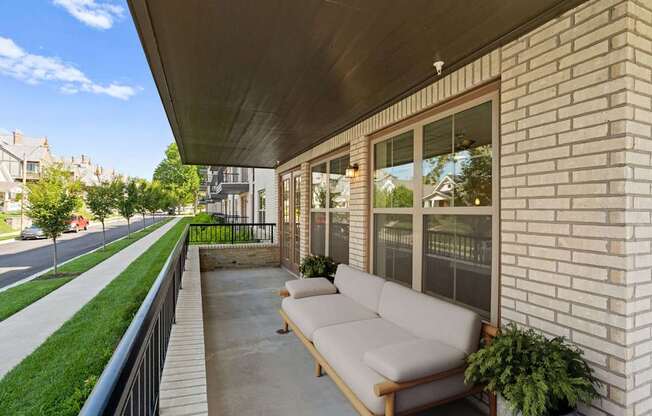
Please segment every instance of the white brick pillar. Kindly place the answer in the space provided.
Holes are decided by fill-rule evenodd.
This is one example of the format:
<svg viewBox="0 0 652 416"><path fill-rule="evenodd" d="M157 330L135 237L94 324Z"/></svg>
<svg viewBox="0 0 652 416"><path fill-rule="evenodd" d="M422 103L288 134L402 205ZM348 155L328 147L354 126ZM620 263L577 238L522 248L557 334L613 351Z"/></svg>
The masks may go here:
<svg viewBox="0 0 652 416"><path fill-rule="evenodd" d="M652 236L651 218L652 150L652 3L635 0L594 0L583 4L502 48L501 57L501 313L503 323L511 321L555 335L563 335L581 347L603 385L603 397L582 412L592 415L646 415L652 413L652 284L650 243Z"/></svg>
<svg viewBox="0 0 652 416"><path fill-rule="evenodd" d="M300 220L300 257L302 259L309 254L309 243L310 195L310 165L307 161L300 165L301 183L300 190L301 196L300 211L301 209Z"/></svg>
<svg viewBox="0 0 652 416"><path fill-rule="evenodd" d="M350 141L350 163L353 165L358 164L358 169L357 174L351 181L350 216L349 257L349 264L353 267L366 271L368 270L369 258L369 194L370 168L369 164L370 152L369 140L366 136L362 136Z"/></svg>

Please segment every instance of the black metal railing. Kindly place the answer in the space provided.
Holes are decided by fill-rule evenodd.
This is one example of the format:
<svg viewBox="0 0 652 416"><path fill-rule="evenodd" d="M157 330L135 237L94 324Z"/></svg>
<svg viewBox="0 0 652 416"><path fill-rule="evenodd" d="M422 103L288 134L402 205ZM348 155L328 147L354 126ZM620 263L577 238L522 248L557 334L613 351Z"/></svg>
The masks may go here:
<svg viewBox="0 0 652 416"><path fill-rule="evenodd" d="M232 224L249 224L249 217L245 216L236 215L219 213L214 213L213 216L217 222L221 223Z"/></svg>
<svg viewBox="0 0 652 416"><path fill-rule="evenodd" d="M80 416L116 415L125 416L158 415L159 411L160 383L172 327L175 320L176 305L189 244L189 227L187 226L173 251L167 259L162 269L116 349L81 411Z"/></svg>
<svg viewBox="0 0 652 416"><path fill-rule="evenodd" d="M265 242L274 243L275 239L275 228L276 224L272 223L223 223L221 224L191 224L189 231L189 242L197 244L229 244L258 243Z"/></svg>

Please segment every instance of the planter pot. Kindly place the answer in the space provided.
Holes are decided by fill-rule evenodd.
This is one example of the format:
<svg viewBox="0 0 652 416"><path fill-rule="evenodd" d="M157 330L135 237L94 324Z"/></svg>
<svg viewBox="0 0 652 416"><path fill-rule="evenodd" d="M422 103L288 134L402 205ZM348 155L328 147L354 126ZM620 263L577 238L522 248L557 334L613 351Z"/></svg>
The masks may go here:
<svg viewBox="0 0 652 416"><path fill-rule="evenodd" d="M514 414L506 400L499 394L497 397L497 416L513 416ZM559 416L580 416L576 411L572 411ZM515 414L517 416L522 416L522 413L520 411Z"/></svg>

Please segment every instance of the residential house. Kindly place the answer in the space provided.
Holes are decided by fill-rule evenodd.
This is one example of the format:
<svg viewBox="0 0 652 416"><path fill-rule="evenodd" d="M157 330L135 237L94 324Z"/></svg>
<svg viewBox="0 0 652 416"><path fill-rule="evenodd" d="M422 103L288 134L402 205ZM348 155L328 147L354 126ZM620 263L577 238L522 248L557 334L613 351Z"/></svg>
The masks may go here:
<svg viewBox="0 0 652 416"><path fill-rule="evenodd" d="M603 386L601 398L581 411L590 415L650 415L652 411L652 4L649 0L548 0L484 2L456 1L405 2L394 1L247 3L224 0L224 7L174 6L167 2L130 0L131 10L184 162L189 163L276 169L282 265L293 272L302 258L311 253L329 255L354 267L473 310L495 325L513 322L554 335L565 336L582 349ZM441 158L454 161L454 179L433 190L434 181L426 183Z"/></svg>

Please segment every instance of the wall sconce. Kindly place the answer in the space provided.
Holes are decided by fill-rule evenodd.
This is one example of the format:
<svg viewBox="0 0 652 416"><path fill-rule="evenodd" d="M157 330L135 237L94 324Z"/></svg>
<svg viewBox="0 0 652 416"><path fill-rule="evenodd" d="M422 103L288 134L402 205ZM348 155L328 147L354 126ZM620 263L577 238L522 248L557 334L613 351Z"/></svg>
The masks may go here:
<svg viewBox="0 0 652 416"><path fill-rule="evenodd" d="M358 169L358 165L357 164L353 164L348 166L345 171L345 176L350 179L355 177L357 173Z"/></svg>

